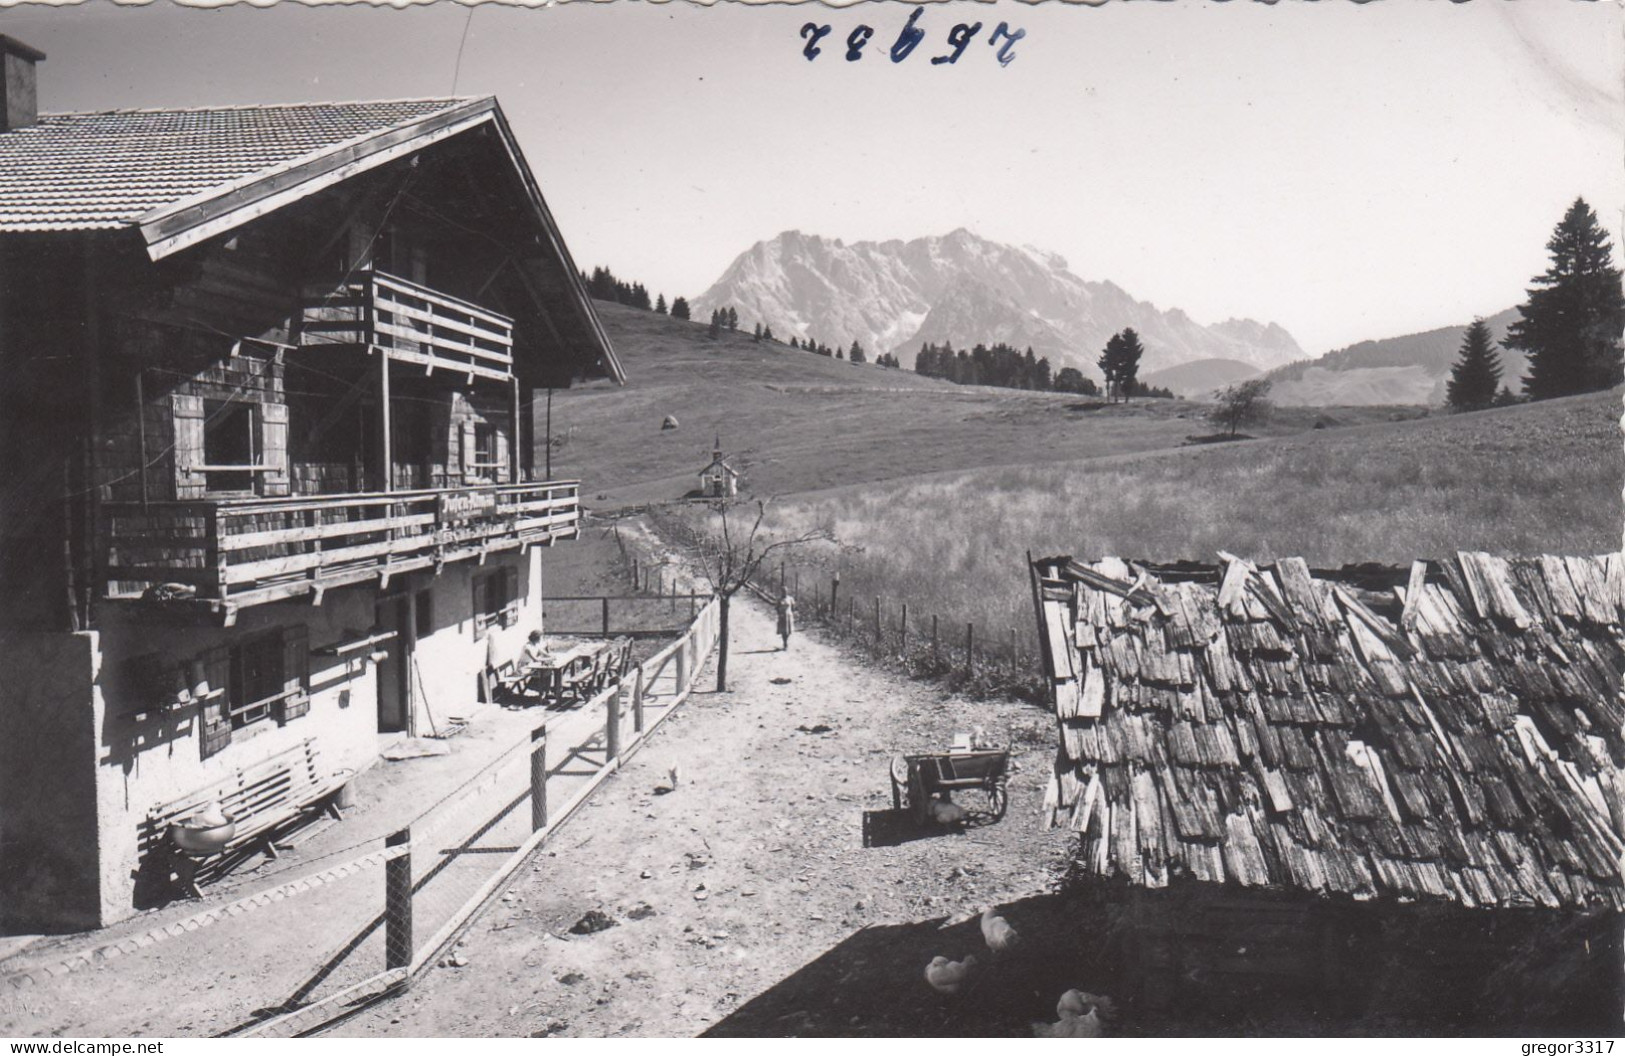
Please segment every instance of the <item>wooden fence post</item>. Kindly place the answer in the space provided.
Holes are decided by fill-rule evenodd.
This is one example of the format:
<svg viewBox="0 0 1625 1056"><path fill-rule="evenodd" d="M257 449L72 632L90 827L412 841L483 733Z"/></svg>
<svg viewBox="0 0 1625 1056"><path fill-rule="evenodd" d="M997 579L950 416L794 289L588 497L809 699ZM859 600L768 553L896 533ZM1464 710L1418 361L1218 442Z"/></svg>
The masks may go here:
<svg viewBox="0 0 1625 1056"><path fill-rule="evenodd" d="M633 590L638 589L640 576L640 560L635 556L632 560L632 572Z"/></svg>
<svg viewBox="0 0 1625 1056"><path fill-rule="evenodd" d="M532 748L530 764L531 798L532 831L539 831L547 826L546 763L546 727L545 723L532 730Z"/></svg>
<svg viewBox="0 0 1625 1056"><path fill-rule="evenodd" d="M640 735L644 729L644 666L640 663L636 666L632 695L633 717L634 731Z"/></svg>
<svg viewBox="0 0 1625 1056"><path fill-rule="evenodd" d="M830 621L833 622L838 618L838 590L840 582L840 576L838 571L833 574L831 582L831 591L829 603L829 613Z"/></svg>
<svg viewBox="0 0 1625 1056"><path fill-rule="evenodd" d="M676 691L674 695L681 694L688 686L689 649L693 640L691 636L683 639L677 647L675 658L676 666Z"/></svg>
<svg viewBox="0 0 1625 1056"><path fill-rule="evenodd" d="M1016 661L1015 663L1017 633L1015 627L1009 628L1009 650L1008 661L1010 674L1014 675L1016 668Z"/></svg>
<svg viewBox="0 0 1625 1056"><path fill-rule="evenodd" d="M966 624L966 653L967 657L966 670L968 675L973 672L974 664L974 625L971 621Z"/></svg>
<svg viewBox="0 0 1625 1056"><path fill-rule="evenodd" d="M940 661L939 638L939 617L933 613L931 620L931 649L934 662Z"/></svg>
<svg viewBox="0 0 1625 1056"><path fill-rule="evenodd" d="M849 595L848 616L848 631L851 632L855 625L855 598Z"/></svg>
<svg viewBox="0 0 1625 1056"><path fill-rule="evenodd" d="M386 848L405 847L401 854L385 862L386 969L409 968L414 955L413 926L413 894L411 852L411 832L409 826L386 837Z"/></svg>
<svg viewBox="0 0 1625 1056"><path fill-rule="evenodd" d="M617 759L620 753L620 690L618 686L615 691L608 694L606 698L606 724L605 729L606 765Z"/></svg>
<svg viewBox="0 0 1625 1056"><path fill-rule="evenodd" d="M608 638L610 633L610 600L607 596L601 599L601 611L602 633L603 637Z"/></svg>
<svg viewBox="0 0 1625 1056"><path fill-rule="evenodd" d="M907 654L908 618L908 605L905 599L901 604L900 635L900 651L905 657Z"/></svg>

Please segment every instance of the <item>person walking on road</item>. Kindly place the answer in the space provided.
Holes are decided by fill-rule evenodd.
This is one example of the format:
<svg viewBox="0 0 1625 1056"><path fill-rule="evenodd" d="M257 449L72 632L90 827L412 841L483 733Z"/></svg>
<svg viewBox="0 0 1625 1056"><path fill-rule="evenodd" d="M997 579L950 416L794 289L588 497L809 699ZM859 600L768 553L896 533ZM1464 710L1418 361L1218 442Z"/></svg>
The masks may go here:
<svg viewBox="0 0 1625 1056"><path fill-rule="evenodd" d="M790 638L794 631L794 598L786 592L779 601L777 608L778 615L777 626L778 633L782 641L782 649L787 650Z"/></svg>

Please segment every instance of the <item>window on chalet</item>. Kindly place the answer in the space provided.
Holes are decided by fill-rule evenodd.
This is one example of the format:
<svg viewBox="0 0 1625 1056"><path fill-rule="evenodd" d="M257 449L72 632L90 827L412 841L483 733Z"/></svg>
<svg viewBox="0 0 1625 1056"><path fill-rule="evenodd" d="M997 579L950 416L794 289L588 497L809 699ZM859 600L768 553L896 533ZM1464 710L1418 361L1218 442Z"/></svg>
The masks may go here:
<svg viewBox="0 0 1625 1056"><path fill-rule="evenodd" d="M206 468L206 490L211 493L250 492L254 490L258 443L253 403L207 400L204 404L203 461Z"/></svg>
<svg viewBox="0 0 1625 1056"><path fill-rule="evenodd" d="M488 423L476 423L475 430L474 463L476 467L482 470L494 469L498 463L497 433L494 426Z"/></svg>
<svg viewBox="0 0 1625 1056"><path fill-rule="evenodd" d="M282 725L309 713L309 651L307 630L302 624L253 635L231 644L207 651L201 663L211 692L202 707L202 755L207 758L230 744L233 732L270 718Z"/></svg>
<svg viewBox="0 0 1625 1056"><path fill-rule="evenodd" d="M473 579L473 609L474 635L477 640L483 637L494 627L510 627L517 623L519 603L517 568L504 568L476 574Z"/></svg>

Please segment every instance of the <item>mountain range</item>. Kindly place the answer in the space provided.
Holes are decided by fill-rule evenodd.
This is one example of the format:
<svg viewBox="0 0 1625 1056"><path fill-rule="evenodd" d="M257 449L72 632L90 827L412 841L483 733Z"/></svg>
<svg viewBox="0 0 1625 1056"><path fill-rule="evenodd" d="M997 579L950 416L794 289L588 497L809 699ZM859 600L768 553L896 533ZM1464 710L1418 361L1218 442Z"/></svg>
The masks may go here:
<svg viewBox="0 0 1625 1056"><path fill-rule="evenodd" d="M747 327L760 320L782 340L794 336L844 348L858 340L871 356L890 351L908 368L922 343L949 344L956 348L1001 342L1048 357L1056 371L1068 365L1098 379L1095 362L1109 337L1126 326L1136 329L1145 348L1140 376L1192 361L1221 358L1264 371L1304 358L1295 338L1277 324L1238 318L1203 326L1177 308L1163 310L1137 299L1111 281L1087 281L1072 273L1063 257L1037 249L996 243L961 228L948 234L909 240L846 242L789 230L740 254L711 287L691 301L697 319L718 308L733 307Z"/></svg>

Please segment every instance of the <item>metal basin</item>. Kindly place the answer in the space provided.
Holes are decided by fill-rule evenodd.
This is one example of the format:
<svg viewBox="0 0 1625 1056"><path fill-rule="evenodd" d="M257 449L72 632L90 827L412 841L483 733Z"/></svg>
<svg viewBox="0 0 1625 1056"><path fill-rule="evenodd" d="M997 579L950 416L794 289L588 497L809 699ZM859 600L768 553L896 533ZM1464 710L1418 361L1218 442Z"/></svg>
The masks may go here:
<svg viewBox="0 0 1625 1056"><path fill-rule="evenodd" d="M169 831L170 838L178 848L190 854L207 855L220 853L235 836L237 828L235 822L228 819L223 824L199 825L184 821L171 824Z"/></svg>

